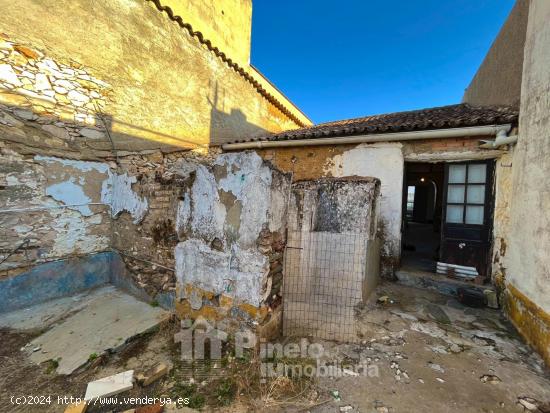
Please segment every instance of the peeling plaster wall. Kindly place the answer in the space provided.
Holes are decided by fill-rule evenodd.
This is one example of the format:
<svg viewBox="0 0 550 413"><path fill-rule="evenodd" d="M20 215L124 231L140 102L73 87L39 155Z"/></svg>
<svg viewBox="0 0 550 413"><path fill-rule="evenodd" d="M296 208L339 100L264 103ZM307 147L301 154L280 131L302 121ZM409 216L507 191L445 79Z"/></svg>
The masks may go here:
<svg viewBox="0 0 550 413"><path fill-rule="evenodd" d="M287 195L290 182L289 178L273 170L254 152L221 154L211 165L195 165L193 185L183 194L178 206L176 219L179 242L175 250L176 274L180 290L179 297L188 300L192 310L199 310L203 305L203 295L200 290L215 296L225 296L237 303L259 307L262 303L262 298L271 294L265 291L270 271L270 256L271 246L261 244L262 236L275 231L282 231L285 226L285 215Z"/></svg>
<svg viewBox="0 0 550 413"><path fill-rule="evenodd" d="M111 206L111 215L116 218L121 212L126 211L132 216L134 224L139 224L147 212L148 208L148 200L139 196L132 190L132 185L137 182L136 176L129 176L128 173L118 174L109 173L109 179L105 180L102 185L101 197L101 201Z"/></svg>
<svg viewBox="0 0 550 413"><path fill-rule="evenodd" d="M149 2L117 0L55 2L23 0L1 16L3 27L0 40L0 210L11 210L0 215L0 262L1 275L15 275L31 264L111 249L119 251L135 284L152 297L170 301L175 295L175 245L191 236L214 241L208 248L221 248L231 255L230 270L242 275L243 281L234 286L237 297L255 296L247 301L276 302L282 279L283 234L287 193L273 187L285 184L289 178L271 171L261 159L243 158L242 170L258 172L255 178L227 168L231 155L216 159L218 148L205 148L208 144L295 128L300 123L310 124L309 120L251 67L244 66L291 112L291 116L259 92L253 84ZM207 31L208 13L228 12L222 26L236 21L233 49L246 43L250 9L248 1L225 0L211 10L212 1L194 1L194 25ZM210 174L217 176L211 192L198 193L211 183ZM265 208L265 199L272 199L276 209ZM212 28L221 40L224 35L215 24ZM94 25L81 25L82 21L93 21ZM240 50L240 57L248 55L248 50ZM259 267L266 273L258 279ZM261 199L259 210L252 205ZM12 253L25 240L21 250ZM249 15L239 16L244 9Z"/></svg>
<svg viewBox="0 0 550 413"><path fill-rule="evenodd" d="M102 183L109 180L109 166L103 163L79 161L43 156L25 156L7 149L0 149L0 255L5 261L0 265L0 269L8 272L23 269L38 262L57 259L75 254L87 254L105 250L109 247L110 237L109 206L101 205L100 195ZM15 248L25 242L23 248L9 256Z"/></svg>
<svg viewBox="0 0 550 413"><path fill-rule="evenodd" d="M148 200L136 193L132 187L138 177L127 172L120 174L110 163L77 160L41 155L23 155L17 152L0 146L0 215L1 229L0 260L6 259L0 266L8 275L40 262L54 260L74 255L82 255L107 250L111 247L112 221L125 212L135 225L140 222L148 212Z"/></svg>

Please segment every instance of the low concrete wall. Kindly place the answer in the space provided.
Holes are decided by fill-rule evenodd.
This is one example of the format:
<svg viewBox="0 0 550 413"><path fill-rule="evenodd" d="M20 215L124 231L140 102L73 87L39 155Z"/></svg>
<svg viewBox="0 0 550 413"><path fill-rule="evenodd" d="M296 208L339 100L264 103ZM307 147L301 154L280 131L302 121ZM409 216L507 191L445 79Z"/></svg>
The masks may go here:
<svg viewBox="0 0 550 413"><path fill-rule="evenodd" d="M42 303L49 300L72 295L107 284L112 284L147 303L153 300L142 289L135 285L128 273L124 262L119 254L109 251L105 252L40 264L28 271L11 278L0 280L0 313L11 311ZM174 309L174 294L164 293L154 298L163 308Z"/></svg>
<svg viewBox="0 0 550 413"><path fill-rule="evenodd" d="M93 254L80 258L69 259L46 263L36 266L29 271L12 278L0 280L0 313L27 307L53 299L72 295L108 283L111 277L111 265L113 253L108 252Z"/></svg>
<svg viewBox="0 0 550 413"><path fill-rule="evenodd" d="M285 254L285 267L283 331L286 336L310 336L331 340L356 341L355 308L361 301L365 301L377 284L379 272L379 246L376 235L379 187L380 182L373 178L347 177L298 182L293 185L289 208L288 245Z"/></svg>

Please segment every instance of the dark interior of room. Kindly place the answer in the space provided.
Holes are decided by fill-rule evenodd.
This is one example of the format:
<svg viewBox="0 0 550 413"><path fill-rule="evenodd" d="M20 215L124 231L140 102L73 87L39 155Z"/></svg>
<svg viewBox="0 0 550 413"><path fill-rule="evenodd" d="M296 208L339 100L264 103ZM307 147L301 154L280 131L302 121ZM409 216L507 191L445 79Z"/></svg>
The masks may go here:
<svg viewBox="0 0 550 413"><path fill-rule="evenodd" d="M441 226L441 218L444 176L444 163L405 163L405 178L403 208L403 230L402 267L415 270L435 272L436 263L439 257Z"/></svg>

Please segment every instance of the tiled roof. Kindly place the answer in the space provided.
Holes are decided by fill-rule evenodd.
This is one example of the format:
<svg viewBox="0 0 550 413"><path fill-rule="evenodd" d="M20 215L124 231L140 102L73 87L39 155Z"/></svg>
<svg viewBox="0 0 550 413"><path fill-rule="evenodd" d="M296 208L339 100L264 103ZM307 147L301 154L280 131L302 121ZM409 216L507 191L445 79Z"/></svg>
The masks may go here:
<svg viewBox="0 0 550 413"><path fill-rule="evenodd" d="M491 125L516 123L518 118L518 110L508 107L478 107L464 103L453 105L410 111L368 116L359 118L330 122L279 133L254 139L236 141L234 143L264 140L284 140L309 139L358 135L415 131Z"/></svg>

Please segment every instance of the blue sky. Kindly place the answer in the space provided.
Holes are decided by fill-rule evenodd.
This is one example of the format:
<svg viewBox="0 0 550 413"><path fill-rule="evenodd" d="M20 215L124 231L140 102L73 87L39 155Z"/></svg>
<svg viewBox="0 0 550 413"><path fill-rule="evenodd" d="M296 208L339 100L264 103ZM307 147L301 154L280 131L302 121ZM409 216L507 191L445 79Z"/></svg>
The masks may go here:
<svg viewBox="0 0 550 413"><path fill-rule="evenodd" d="M251 62L316 123L365 115L423 108L460 102L464 91L476 71L514 4L514 0L323 0L255 0L253 4L252 47Z"/></svg>

